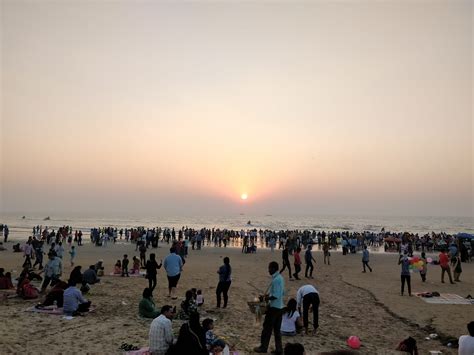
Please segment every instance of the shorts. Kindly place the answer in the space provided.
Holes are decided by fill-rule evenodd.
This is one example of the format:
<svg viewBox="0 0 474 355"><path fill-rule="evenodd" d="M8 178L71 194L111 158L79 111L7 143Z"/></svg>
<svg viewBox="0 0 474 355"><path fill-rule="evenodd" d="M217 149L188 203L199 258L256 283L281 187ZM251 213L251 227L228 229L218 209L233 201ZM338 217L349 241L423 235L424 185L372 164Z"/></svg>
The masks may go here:
<svg viewBox="0 0 474 355"><path fill-rule="evenodd" d="M169 277L171 276L166 277L168 278L168 284L169 288L171 288L176 287L178 282L180 278L180 274L178 274L174 276Z"/></svg>

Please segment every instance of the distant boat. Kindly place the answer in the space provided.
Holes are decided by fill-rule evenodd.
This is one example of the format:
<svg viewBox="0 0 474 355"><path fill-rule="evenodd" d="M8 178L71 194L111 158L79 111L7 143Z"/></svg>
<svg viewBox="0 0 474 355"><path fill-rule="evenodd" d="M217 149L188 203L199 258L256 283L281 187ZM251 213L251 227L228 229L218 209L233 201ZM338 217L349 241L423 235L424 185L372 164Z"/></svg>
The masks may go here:
<svg viewBox="0 0 474 355"><path fill-rule="evenodd" d="M23 216L22 215L22 219L25 219L27 217Z"/></svg>
<svg viewBox="0 0 474 355"><path fill-rule="evenodd" d="M240 213L240 215L244 215L244 213Z"/></svg>
<svg viewBox="0 0 474 355"><path fill-rule="evenodd" d="M50 219L49 215L48 217L47 217L42 220L46 221L49 221Z"/></svg>
<svg viewBox="0 0 474 355"><path fill-rule="evenodd" d="M247 225L251 225L251 221L249 220L247 223Z"/></svg>

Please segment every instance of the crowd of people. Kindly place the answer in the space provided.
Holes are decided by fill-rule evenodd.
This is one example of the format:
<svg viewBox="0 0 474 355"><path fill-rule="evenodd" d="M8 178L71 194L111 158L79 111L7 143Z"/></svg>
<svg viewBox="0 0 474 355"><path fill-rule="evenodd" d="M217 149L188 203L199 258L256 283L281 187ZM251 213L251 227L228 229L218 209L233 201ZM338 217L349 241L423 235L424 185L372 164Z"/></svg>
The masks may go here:
<svg viewBox="0 0 474 355"><path fill-rule="evenodd" d="M106 247L109 241L116 243L118 239L135 243L140 258L133 255L129 271L130 258L125 253L122 260L117 260L113 273L125 277L140 273L140 269L145 269L149 286L142 291L142 298L138 305L138 312L141 317L153 319L149 333L149 346L152 354L204 354L221 352L228 344L213 333L214 321L208 317L201 321L201 307L204 302L202 291L195 288L186 291L179 310L169 304L157 309L152 295L157 285L157 272L163 267L168 281L168 296L172 301L178 298L177 287L190 249L200 251L205 247L242 246L242 253L256 252L257 245L266 246L273 252L277 245L283 255L281 267L275 260L267 266L272 279L267 291L262 294L260 301L267 303L259 346L253 350L257 353L267 353L272 333L275 340L275 353L301 354L302 345L290 343L283 347L282 336L293 336L301 332L315 335L319 326L319 313L320 301L319 292L314 284L308 283L301 285L294 297L284 304L285 283L283 273L287 269L289 281L301 280L300 274L304 260L306 280L312 280L315 260L312 253L313 245L317 245L323 250L324 264L331 265L331 251L341 245L344 256L362 251L362 272L373 271L373 267L369 263L369 246L379 246L388 238L400 238L398 263L401 267L401 296L405 291L405 284L411 297L411 268L414 252L421 250L419 271L422 281L426 281L428 263L439 264L441 271L441 282L445 283L445 274L451 283L461 282L462 262L469 261L465 254L466 245L454 237L443 234L419 237L408 233L396 234L383 231L377 234L368 233L297 231L244 230L238 231L205 228L198 230L183 227L177 231L173 228L120 228L91 228L90 239L95 246ZM22 247L13 248L23 253L23 270L17 280L16 292L18 296L27 299L45 297L36 307L42 309L52 306L62 308L65 315L75 316L87 313L91 308L91 302L84 297L92 286L100 283L104 268L102 259L83 272L81 266L75 266L77 247L82 245L82 233L67 225L55 230L38 226L33 229L33 234ZM226 309L229 303L229 292L232 282L232 270L229 257L224 257L222 266L217 270L216 307ZM157 247L160 242L171 244L170 251L166 258L158 263L155 252L147 255L149 247ZM0 289L14 289L11 273L0 268ZM429 261L425 252L431 250L430 243L441 245L440 238L445 242L436 262ZM176 338L173 334L171 325L174 318L185 320ZM68 254L72 269L68 279L63 278L63 266ZM33 280L42 281L39 289L32 285ZM310 311L313 319L311 330L309 319ZM43 255L47 255L47 261L43 266ZM67 254L63 244L70 246ZM8 227L3 226L4 234ZM471 344L468 338L464 343Z"/></svg>

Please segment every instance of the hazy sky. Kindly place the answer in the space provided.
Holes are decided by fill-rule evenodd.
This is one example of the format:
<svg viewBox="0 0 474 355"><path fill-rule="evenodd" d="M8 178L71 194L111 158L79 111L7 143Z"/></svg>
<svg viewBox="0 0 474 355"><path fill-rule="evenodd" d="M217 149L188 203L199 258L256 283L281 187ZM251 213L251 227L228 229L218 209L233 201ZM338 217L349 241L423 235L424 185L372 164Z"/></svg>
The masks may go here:
<svg viewBox="0 0 474 355"><path fill-rule="evenodd" d="M27 1L5 0L1 2L1 70L2 118L1 204L2 212L190 214L270 213L299 214L473 215L473 1L430 1L258 2ZM250 196L244 203L239 197L243 192Z"/></svg>

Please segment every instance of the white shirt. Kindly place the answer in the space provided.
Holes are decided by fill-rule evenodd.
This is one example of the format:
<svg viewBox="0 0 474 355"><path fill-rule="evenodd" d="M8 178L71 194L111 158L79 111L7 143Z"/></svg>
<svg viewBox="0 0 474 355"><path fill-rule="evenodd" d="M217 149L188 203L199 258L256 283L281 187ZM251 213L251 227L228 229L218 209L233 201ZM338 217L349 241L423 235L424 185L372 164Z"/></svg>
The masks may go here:
<svg viewBox="0 0 474 355"><path fill-rule="evenodd" d="M284 313L282 318L281 329L282 332L296 332L296 324L295 324L300 315L298 311L295 311L291 317L288 316L288 312Z"/></svg>
<svg viewBox="0 0 474 355"><path fill-rule="evenodd" d="M172 325L171 320L162 314L153 320L151 324L149 335L149 343L150 351L155 355L164 355L173 343L173 338Z"/></svg>
<svg viewBox="0 0 474 355"><path fill-rule="evenodd" d="M311 285L305 285L301 287L300 287L297 292L297 303L298 307L301 307L303 301L303 297L308 294L311 293L315 293L319 294L319 293L315 287Z"/></svg>
<svg viewBox="0 0 474 355"><path fill-rule="evenodd" d="M461 335L459 339L459 343L458 354L461 355L473 355L474 353L474 337L469 335Z"/></svg>

